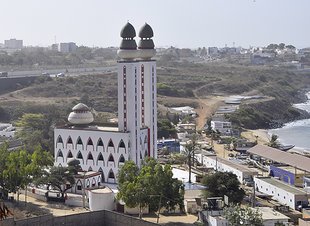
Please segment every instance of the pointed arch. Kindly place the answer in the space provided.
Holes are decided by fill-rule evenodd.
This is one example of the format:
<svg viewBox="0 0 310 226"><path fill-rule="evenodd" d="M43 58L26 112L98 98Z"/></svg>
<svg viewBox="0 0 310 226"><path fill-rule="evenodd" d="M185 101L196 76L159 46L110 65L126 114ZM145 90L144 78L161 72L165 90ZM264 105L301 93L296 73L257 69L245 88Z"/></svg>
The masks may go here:
<svg viewBox="0 0 310 226"><path fill-rule="evenodd" d="M148 157L148 153L146 149L144 155L144 158L147 158Z"/></svg>
<svg viewBox="0 0 310 226"><path fill-rule="evenodd" d="M101 138L99 138L97 142L96 149L97 152L99 147L101 150L101 147L103 152L104 150L104 146L103 142Z"/></svg>
<svg viewBox="0 0 310 226"><path fill-rule="evenodd" d="M63 140L60 134L57 138L56 143L56 148L58 145L59 144L63 145L62 146L63 149L64 147L64 145Z"/></svg>
<svg viewBox="0 0 310 226"><path fill-rule="evenodd" d="M105 177L103 171L104 170L100 167L98 171L99 172L101 173L101 182L105 183L103 182L105 182Z"/></svg>
<svg viewBox="0 0 310 226"><path fill-rule="evenodd" d="M102 165L105 166L104 159L102 154L101 151L98 155L96 163L96 165L100 164L104 164Z"/></svg>
<svg viewBox="0 0 310 226"><path fill-rule="evenodd" d="M115 175L112 169L111 168L108 174L108 181L106 182L111 183L115 183Z"/></svg>
<svg viewBox="0 0 310 226"><path fill-rule="evenodd" d="M83 156L80 150L77 154L77 157L75 158L82 160L83 165L84 163L84 161Z"/></svg>
<svg viewBox="0 0 310 226"><path fill-rule="evenodd" d="M91 148L92 151L94 151L94 147L93 142L90 136L87 141L87 145L86 148L88 151L88 148Z"/></svg>
<svg viewBox="0 0 310 226"><path fill-rule="evenodd" d="M111 138L108 143L107 151L111 153L112 152L116 153L115 152L115 147L113 142Z"/></svg>
<svg viewBox="0 0 310 226"><path fill-rule="evenodd" d="M90 166L88 169L88 171L93 171L92 167Z"/></svg>
<svg viewBox="0 0 310 226"><path fill-rule="evenodd" d="M118 164L119 167L123 165L125 163L125 159L122 153L119 159Z"/></svg>
<svg viewBox="0 0 310 226"><path fill-rule="evenodd" d="M108 158L108 166L111 167L115 167L115 163L114 158L112 154L110 154Z"/></svg>
<svg viewBox="0 0 310 226"><path fill-rule="evenodd" d="M94 178L93 177L91 186L94 187L96 186L96 179Z"/></svg>
<svg viewBox="0 0 310 226"><path fill-rule="evenodd" d="M90 180L88 178L86 181L86 188L89 188L90 186Z"/></svg>
<svg viewBox="0 0 310 226"><path fill-rule="evenodd" d="M73 148L73 142L71 136L69 136L66 143L66 148L68 148L68 145L71 145L71 148Z"/></svg>
<svg viewBox="0 0 310 226"><path fill-rule="evenodd" d="M77 193L82 191L83 187L83 186L82 182L79 178L77 182L76 181L75 192Z"/></svg>
<svg viewBox="0 0 310 226"><path fill-rule="evenodd" d="M90 151L87 156L86 164L88 164L88 161L92 161L93 166L94 164L94 159L92 154L91 153Z"/></svg>
<svg viewBox="0 0 310 226"><path fill-rule="evenodd" d="M73 158L73 154L72 154L71 150L69 150L67 156L67 162L69 158Z"/></svg>
<svg viewBox="0 0 310 226"><path fill-rule="evenodd" d="M120 151L124 151L124 153L126 153L126 149L125 144L123 140L124 139L121 139L118 146L118 152L117 150L118 154Z"/></svg>
<svg viewBox="0 0 310 226"><path fill-rule="evenodd" d="M140 159L143 159L142 154L140 151Z"/></svg>
<svg viewBox="0 0 310 226"><path fill-rule="evenodd" d="M60 158L62 159L62 162L64 162L64 158L63 153L60 148L57 153L57 161L59 157Z"/></svg>
<svg viewBox="0 0 310 226"><path fill-rule="evenodd" d="M76 150L79 144L80 145L82 146L82 151L84 148L83 142L80 136L77 138L76 146Z"/></svg>

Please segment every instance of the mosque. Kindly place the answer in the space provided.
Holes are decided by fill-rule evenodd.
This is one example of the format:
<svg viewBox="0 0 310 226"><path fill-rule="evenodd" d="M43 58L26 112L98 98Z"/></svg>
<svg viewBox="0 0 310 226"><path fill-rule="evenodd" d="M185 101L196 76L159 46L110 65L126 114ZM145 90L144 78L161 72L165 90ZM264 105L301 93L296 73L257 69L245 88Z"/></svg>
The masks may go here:
<svg viewBox="0 0 310 226"><path fill-rule="evenodd" d="M67 166L68 161L74 159L78 159L83 170L90 171L100 172L101 176L98 178L98 182L116 183L118 171L125 161L132 159L139 167L143 159L150 157L157 158L157 111L156 88L156 61L151 58L155 56L154 42L152 41L153 33L152 27L145 23L139 32L140 39L137 47L135 39L136 35L134 27L128 22L121 31L120 35L122 39L118 53L120 59L117 63L118 67L118 127L104 127L93 125L92 123L94 119L90 109L84 104L80 103L74 106L68 118L68 125L60 127L56 127L54 131L55 161L55 166Z"/></svg>

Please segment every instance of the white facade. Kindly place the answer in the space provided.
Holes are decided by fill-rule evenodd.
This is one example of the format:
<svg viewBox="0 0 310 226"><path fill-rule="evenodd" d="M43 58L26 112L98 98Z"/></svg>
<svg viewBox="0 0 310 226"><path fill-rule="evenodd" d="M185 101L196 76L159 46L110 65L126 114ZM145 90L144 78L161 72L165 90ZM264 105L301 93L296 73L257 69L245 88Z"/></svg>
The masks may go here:
<svg viewBox="0 0 310 226"><path fill-rule="evenodd" d="M258 172L243 165L224 159L213 155L208 156L210 155L197 154L196 156L197 156L200 162L201 163L208 168L212 168L215 170L222 172L231 172L236 175L241 184L242 183L246 180L254 178L253 177L258 175Z"/></svg>
<svg viewBox="0 0 310 226"><path fill-rule="evenodd" d="M231 131L232 127L231 122L225 121L216 121L212 120L211 122L211 126L212 130L217 131L218 131L222 134L231 134Z"/></svg>
<svg viewBox="0 0 310 226"><path fill-rule="evenodd" d="M139 49L136 48L136 44L133 39L135 36L135 31L132 25L127 23L121 33L122 41L118 55L122 60L118 61L118 128L106 128L88 125L93 119L90 111L86 105L82 104L76 105L69 117L69 122L73 125L55 128L54 132L55 150L55 165L67 166L69 160L74 158L79 160L81 166L84 171L100 171L102 174L102 182L115 183L119 168L128 160L133 160L139 167L142 160L148 157L157 158L157 126L156 71L156 62L151 59L156 53L151 37L153 36L152 28L146 24L141 31Z"/></svg>
<svg viewBox="0 0 310 226"><path fill-rule="evenodd" d="M260 192L271 196L280 203L294 209L298 208L298 206L306 204L308 204L308 197L307 193L302 190L298 189L279 180L273 179L275 178L265 177L256 177L255 179L254 177L255 185L255 189Z"/></svg>
<svg viewBox="0 0 310 226"><path fill-rule="evenodd" d="M114 210L115 208L115 204L114 199L115 201L115 196L112 190L107 187L104 188L92 190L88 190L89 206L89 207L91 211L106 210Z"/></svg>

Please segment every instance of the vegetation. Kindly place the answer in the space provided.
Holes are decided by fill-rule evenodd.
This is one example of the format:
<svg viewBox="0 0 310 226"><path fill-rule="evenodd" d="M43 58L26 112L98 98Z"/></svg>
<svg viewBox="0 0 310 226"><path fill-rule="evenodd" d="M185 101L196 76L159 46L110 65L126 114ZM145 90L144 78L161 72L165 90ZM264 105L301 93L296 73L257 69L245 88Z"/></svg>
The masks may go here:
<svg viewBox="0 0 310 226"><path fill-rule="evenodd" d="M238 226L242 225L249 226L255 225L256 226L263 226L263 221L262 216L259 212L258 210L255 210L249 207L242 207L238 205L231 205L233 206L226 207L224 210L224 215L228 222L230 226Z"/></svg>
<svg viewBox="0 0 310 226"><path fill-rule="evenodd" d="M198 143L198 138L196 134L193 135L192 135L189 141L187 141L184 147L185 148L184 153L186 157L189 171L189 175L188 182L191 183L191 173L192 167L194 164L196 150L197 152L200 146Z"/></svg>
<svg viewBox="0 0 310 226"><path fill-rule="evenodd" d="M42 177L42 173L45 168L53 164L53 159L51 155L47 152L43 150L40 146L36 146L33 153L31 154L24 150L23 149L19 150L8 151L8 146L3 144L0 148L0 186L6 195L10 192L16 192L20 190L25 188L31 181Z"/></svg>
<svg viewBox="0 0 310 226"><path fill-rule="evenodd" d="M240 203L243 199L245 195L244 189L240 188L240 183L238 180L236 175L230 172L217 172L213 174L205 176L203 179L202 183L207 187L207 191L206 189L204 195L206 198L213 197L224 197L224 195L228 196L228 199L230 203Z"/></svg>
<svg viewBox="0 0 310 226"><path fill-rule="evenodd" d="M168 119L158 119L157 125L158 131L157 135L158 139L165 138L169 138L176 137L176 130L175 128Z"/></svg>
<svg viewBox="0 0 310 226"><path fill-rule="evenodd" d="M122 200L130 207L139 207L140 211L139 217L142 217L142 208L149 206L150 210L153 211L158 210L163 207L169 210L175 209L176 204L183 210L183 201L184 189L182 183L173 177L172 170L170 165L161 166L155 159L148 159L142 165L141 169L132 161L126 161L120 170L118 176L118 183L119 193L117 194L117 198Z"/></svg>

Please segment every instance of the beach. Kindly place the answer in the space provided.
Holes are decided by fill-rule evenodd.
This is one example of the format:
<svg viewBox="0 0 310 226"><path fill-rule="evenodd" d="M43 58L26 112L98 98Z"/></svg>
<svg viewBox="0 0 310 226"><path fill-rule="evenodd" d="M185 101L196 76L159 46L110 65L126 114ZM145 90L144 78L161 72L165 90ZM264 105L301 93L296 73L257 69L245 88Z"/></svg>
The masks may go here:
<svg viewBox="0 0 310 226"><path fill-rule="evenodd" d="M258 129L256 130L248 130L241 133L241 136L247 139L252 142L257 141L258 144L262 144L263 145L267 144L270 140L270 137L267 130L263 129Z"/></svg>

